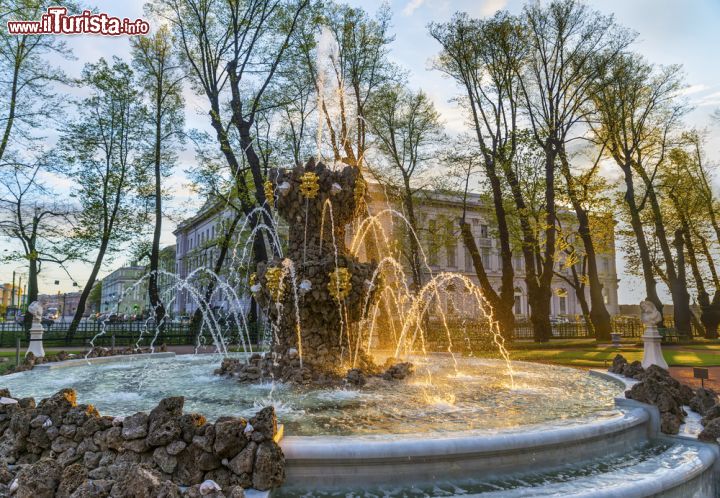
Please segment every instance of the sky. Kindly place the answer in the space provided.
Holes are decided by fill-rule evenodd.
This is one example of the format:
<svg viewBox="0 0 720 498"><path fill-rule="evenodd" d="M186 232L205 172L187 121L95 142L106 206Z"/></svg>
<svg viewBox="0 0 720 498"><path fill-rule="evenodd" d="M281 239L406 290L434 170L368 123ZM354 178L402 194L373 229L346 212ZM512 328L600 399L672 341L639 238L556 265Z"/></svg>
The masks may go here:
<svg viewBox="0 0 720 498"><path fill-rule="evenodd" d="M633 48L651 62L662 65L679 64L683 66L687 84L685 95L695 109L685 119L690 126L710 129L711 135L707 150L711 159L716 162L720 161L720 127L711 127L710 115L720 104L720 68L717 51L720 46L720 0L586 0L590 6L606 14L613 14L619 23L637 32L638 39ZM433 100L449 133L457 133L466 129L462 113L452 101L458 90L454 83L432 68L432 61L440 48L428 34L427 23L447 21L456 11L464 11L475 17L492 15L499 8L518 14L525 2L520 0L392 0L389 4L393 14L393 31L395 39L391 46L390 58L407 71L410 86L425 91ZM72 76L78 76L84 64L105 57L129 57L129 43L127 38L78 35L67 37L77 59L62 66ZM195 157L188 151L180 155L180 162L172 178L173 199L169 204L171 217L164 222L162 245L174 244L172 231L178 219L192 215L201 202L189 189L184 171L192 166ZM40 293L69 292L73 290L73 280L83 285L89 272L89 265L77 263L68 267L70 277L59 268L48 267L40 274ZM642 280L627 274L624 269L622 253L618 253L619 299L621 304L638 302L644 298ZM95 0L97 10L113 16L133 18L143 17L143 0ZM187 92L186 125L190 128L207 128L207 114L201 107L202 101ZM0 268L0 282L11 282L13 270L23 270L19 262ZM381 5L383 0L349 0L353 4L374 13ZM127 263L123 255L105 264L100 277Z"/></svg>

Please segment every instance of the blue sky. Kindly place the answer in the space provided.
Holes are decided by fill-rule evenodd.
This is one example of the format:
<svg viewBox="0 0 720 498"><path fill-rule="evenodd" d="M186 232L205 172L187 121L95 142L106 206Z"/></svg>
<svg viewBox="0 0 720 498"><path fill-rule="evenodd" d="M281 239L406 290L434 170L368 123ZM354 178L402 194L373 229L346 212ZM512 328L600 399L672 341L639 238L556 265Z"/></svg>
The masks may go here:
<svg viewBox="0 0 720 498"><path fill-rule="evenodd" d="M720 66L717 51L720 47L720 0L587 0L588 4L604 13L613 13L619 23L638 32L639 38L634 48L652 62L659 64L683 64L688 86L686 94L691 103L697 107L687 117L688 125L704 128L711 126L709 117L712 111L720 106ZM427 33L427 23L434 21L447 21L455 11L465 11L476 17L490 15L498 9L507 9L514 13L519 12L525 2L516 0L395 0L389 3L393 14L393 30L395 37L391 53L392 59L407 71L410 85L429 94L440 111L450 133L462 131L464 127L462 114L451 101L457 90L453 82L431 68L432 58L438 53L438 46ZM129 44L126 38L75 36L68 38L78 60L64 67L72 75L79 75L84 63L114 56L128 57ZM98 10L114 16L133 18L143 17L143 0L96 0L94 4ZM190 211L198 205L189 195L182 170L191 165L192 154L183 154L174 179L177 194L172 204L176 209L183 205ZM641 281L622 272L622 255L618 254L620 278L620 303L635 303L643 298ZM41 292L71 291L72 282L62 271L50 267L43 272L40 284ZM190 101L186 114L187 126L206 128L206 114L198 106L201 100ZM715 126L708 150L712 159L720 159L720 127ZM76 264L69 267L73 277L82 284L89 270L84 265ZM382 4L380 0L351 0L351 4L362 6L372 13ZM0 281L10 281L12 270L17 264L0 269ZM170 224L166 223L163 238L164 245L174 243ZM120 258L105 267L101 276L124 264L125 260ZM62 282L60 286L53 285L56 278Z"/></svg>

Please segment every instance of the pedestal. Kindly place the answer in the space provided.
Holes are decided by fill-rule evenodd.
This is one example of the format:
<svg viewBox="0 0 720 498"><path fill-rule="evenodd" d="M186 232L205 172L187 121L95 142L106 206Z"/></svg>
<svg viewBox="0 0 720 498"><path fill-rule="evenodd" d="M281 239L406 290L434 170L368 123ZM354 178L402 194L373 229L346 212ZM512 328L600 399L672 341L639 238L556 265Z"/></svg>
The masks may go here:
<svg viewBox="0 0 720 498"><path fill-rule="evenodd" d="M661 345L662 338L659 333L656 326L650 326L646 325L645 332L643 336L644 346L644 353L642 363L642 367L646 369L653 364L667 370L668 366L662 354Z"/></svg>
<svg viewBox="0 0 720 498"><path fill-rule="evenodd" d="M39 357L44 357L45 355L44 349L42 341L44 330L41 323L37 320L33 320L33 322L30 331L30 341L28 349L26 354L32 352L36 358Z"/></svg>

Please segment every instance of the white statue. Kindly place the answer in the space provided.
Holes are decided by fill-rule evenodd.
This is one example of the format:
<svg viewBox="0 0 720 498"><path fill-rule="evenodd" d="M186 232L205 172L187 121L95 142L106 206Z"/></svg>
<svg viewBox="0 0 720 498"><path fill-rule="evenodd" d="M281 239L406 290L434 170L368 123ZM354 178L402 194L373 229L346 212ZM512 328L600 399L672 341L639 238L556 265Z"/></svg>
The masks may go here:
<svg viewBox="0 0 720 498"><path fill-rule="evenodd" d="M640 302L641 316L641 321L647 326L654 326L658 324L662 321L662 316L653 303L647 300L645 300Z"/></svg>
<svg viewBox="0 0 720 498"><path fill-rule="evenodd" d="M35 320L42 321L43 313L43 307L41 303L37 301L33 301L28 307L28 310L33 316Z"/></svg>
<svg viewBox="0 0 720 498"><path fill-rule="evenodd" d="M643 336L644 350L642 364L643 368L647 368L653 364L665 369L669 368L663 356L661 346L662 338L659 333L657 326L662 320L662 316L654 304L647 300L640 302L641 318L645 328Z"/></svg>

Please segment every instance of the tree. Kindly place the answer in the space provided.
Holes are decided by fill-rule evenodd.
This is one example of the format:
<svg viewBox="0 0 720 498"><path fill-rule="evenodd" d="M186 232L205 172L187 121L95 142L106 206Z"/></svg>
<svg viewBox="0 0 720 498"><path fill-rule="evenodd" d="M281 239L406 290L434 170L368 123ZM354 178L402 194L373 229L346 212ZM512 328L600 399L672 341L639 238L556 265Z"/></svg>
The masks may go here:
<svg viewBox="0 0 720 498"><path fill-rule="evenodd" d="M588 120L589 88L602 68L616 58L632 42L633 36L618 26L610 16L604 16L575 0L555 0L546 5L536 3L525 6L523 17L523 37L530 47L524 64L517 67L524 110L530 125L531 135L545 155L545 202L544 245L537 270L537 279L533 279L528 290L536 339L545 341L551 337L550 316L550 302L557 228L556 189L556 169L558 165L569 187L568 194L580 224L580 233L588 259L588 271L590 279L593 322L598 328L597 332L600 338L610 334L609 317L605 309L598 279L588 215L578 198L568 158L567 143L583 132L579 126Z"/></svg>
<svg viewBox="0 0 720 498"><path fill-rule="evenodd" d="M167 175L177 159L175 148L181 138L184 121L184 103L182 95L182 78L179 60L172 46L173 40L167 26L163 26L152 36L136 38L132 40L133 61L149 111L150 141L146 157L153 167L154 191L152 195L155 222L150 257L150 271L148 283L148 292L150 304L155 313L155 323L157 327L163 327L166 311L158 291L158 277L160 246L163 213L162 206L164 192L162 186L163 178Z"/></svg>
<svg viewBox="0 0 720 498"><path fill-rule="evenodd" d="M668 155L669 160L664 163L659 175L660 179L659 191L666 201L664 218L672 224L676 231L676 238L681 237L683 242L687 258L693 277L697 294L697 301L700 307L700 321L705 330L705 337L709 339L717 339L720 322L720 285L713 257L707 243L712 233L719 234L716 213L717 200L710 185L709 174L704 158L702 135L695 131L690 131L682 134L680 145L671 150ZM712 300L707 287L714 287L715 292ZM708 273L712 278L707 286L706 282ZM701 255L705 258L706 264L702 265Z"/></svg>
<svg viewBox="0 0 720 498"><path fill-rule="evenodd" d="M53 59L68 60L73 57L62 38L52 34L38 35L11 35L5 27L8 20L38 19L49 5L72 6L66 2L51 2L27 0L0 0L0 72L0 187L2 191L0 198L0 231L4 237L18 242L22 249L2 258L6 260L27 260L29 277L27 299L31 302L37 299L38 291L37 275L41 270L42 263L63 264L69 257L62 254L63 239L61 230L66 230L70 209L56 201L54 194L47 186L50 164L44 147L45 131L54 125L62 115L63 103L56 90L58 84L68 83L63 71L47 62ZM28 313L25 317L26 328L30 327L32 316Z"/></svg>
<svg viewBox="0 0 720 498"><path fill-rule="evenodd" d="M597 79L593 89L593 100L598 112L598 122L592 126L598 142L605 146L608 154L622 171L625 185L624 200L635 236L646 287L647 297L662 313L662 304L657 294L653 259L643 224L643 211L648 205L650 209L649 221L654 228L654 235L659 247L674 305L675 325L680 333L690 334L689 296L683 274L673 257L670 243L667 236L659 198L656 191L657 173L666 158L673 129L677 126L684 107L675 99L681 83L679 66L669 66L658 70L638 56L630 54L616 59Z"/></svg>
<svg viewBox="0 0 720 498"><path fill-rule="evenodd" d="M68 232L71 228L72 209L57 200L55 193L46 186L41 177L46 171L47 166L42 161L32 165L16 164L0 164L0 236L19 245L19 249L11 251L0 256L0 262L25 261L28 267L27 303L35 302L38 297L38 276L41 272L44 264L57 264L64 268L64 264L76 256L66 243ZM25 317L25 327L29 330L33 317L28 313Z"/></svg>
<svg viewBox="0 0 720 498"><path fill-rule="evenodd" d="M294 33L310 0L155 0L150 6L151 10L170 24L181 48L181 54L193 90L207 99L210 124L215 134L215 141L234 184L231 193L221 192L227 204L250 219L250 227L256 227L262 220L268 226L272 225L269 209L255 210L266 205L264 187L266 176L254 134L257 119L266 104L266 95L285 56ZM268 260L266 243L263 236L257 236L254 241L253 250L255 263ZM215 264L215 268L222 268L227 252L227 245L223 245ZM205 289L206 302L212 295L217 282L211 281ZM199 323L200 314L209 310L200 309L194 323ZM225 239L228 245L232 237L231 231Z"/></svg>
<svg viewBox="0 0 720 498"><path fill-rule="evenodd" d="M489 279L469 224L462 217L461 230L464 244L469 252L483 293L494 308L504 334L511 336L514 325L513 309L515 288L509 225L503 187L503 176L513 177L512 165L517 151L518 85L516 66L521 63L525 49L515 19L503 12L488 20L475 20L458 13L447 24L431 24L430 33L441 45L443 50L437 61L437 67L455 80L465 93L460 101L467 105L485 176L489 181L495 215L497 221L502 271L500 292L494 289ZM524 251L529 262L528 268L531 272L535 260L528 255L531 247L527 246ZM467 192L471 173L468 169L465 188ZM530 229L524 217L524 225L529 234Z"/></svg>
<svg viewBox="0 0 720 498"><path fill-rule="evenodd" d="M62 38L52 34L40 35L11 35L5 27L8 20L39 19L49 5L68 5L67 3L26 0L3 0L0 6L0 24L4 27L0 32L0 163L8 160L8 154L31 148L44 138L37 131L47 128L48 122L54 122L60 114L62 103L55 91L56 83L67 83L66 75L60 69L48 64L48 58L71 59L72 55Z"/></svg>
<svg viewBox="0 0 720 498"><path fill-rule="evenodd" d="M366 111L373 94L385 84L395 81L400 71L388 60L389 44L394 40L390 33L390 11L388 6L383 6L373 18L363 9L333 2L319 8L317 23L306 23L297 34L298 41L297 46L304 60L308 74L315 85L321 125L318 135L327 138L329 153L333 161L362 167L367 147L367 130Z"/></svg>
<svg viewBox="0 0 720 498"><path fill-rule="evenodd" d="M142 209L138 209L137 199L141 151L139 145L143 139L146 114L131 68L116 57L110 65L105 59L85 66L81 82L91 94L77 103L77 118L69 124L63 134L62 141L65 153L65 173L74 180L73 196L81 206L73 238L75 245L87 253L96 251L90 274L82 291L76 312L68 330L68 337L72 337L84 313L86 302L105 258L120 248L122 243L136 236L140 232L145 219Z"/></svg>
<svg viewBox="0 0 720 498"><path fill-rule="evenodd" d="M419 290L422 285L422 263L417 235L419 231L415 202L416 195L427 183L427 175L435 163L439 145L443 138L442 129L438 114L429 98L422 91L414 92L400 85L386 85L376 93L369 102L366 111L367 121L376 146L383 161L382 166L369 168L374 176L400 198L411 231L408 235L406 256L411 269L414 287Z"/></svg>

